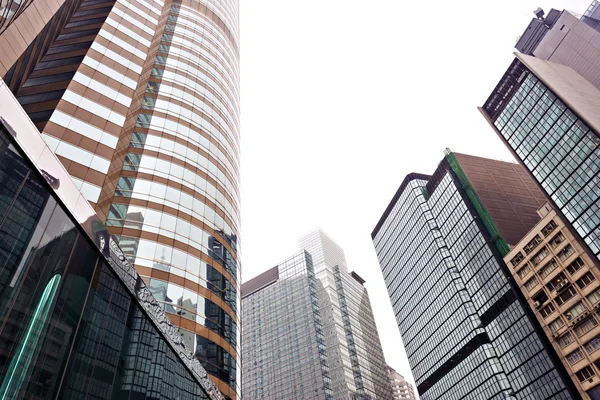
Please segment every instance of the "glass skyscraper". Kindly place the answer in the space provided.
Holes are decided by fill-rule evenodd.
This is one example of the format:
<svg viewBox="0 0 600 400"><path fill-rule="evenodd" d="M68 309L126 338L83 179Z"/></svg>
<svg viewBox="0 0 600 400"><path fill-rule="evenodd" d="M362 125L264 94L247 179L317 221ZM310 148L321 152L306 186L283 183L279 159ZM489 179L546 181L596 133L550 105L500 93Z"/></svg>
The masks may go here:
<svg viewBox="0 0 600 400"><path fill-rule="evenodd" d="M393 395L387 376L386 366L364 281L360 276L353 272L348 273L343 250L318 228L300 239L301 252L242 285L243 323L244 393L251 398L296 399L327 399L346 400L391 399Z"/></svg>
<svg viewBox="0 0 600 400"><path fill-rule="evenodd" d="M555 205L555 209L587 247L590 253L600 260L600 147L600 115L598 111L600 104L600 91L569 67L518 53L516 58L481 109L484 115L518 160L524 165Z"/></svg>
<svg viewBox="0 0 600 400"><path fill-rule="evenodd" d="M322 309L326 345L333 391L335 399L386 399L392 396L387 376L387 367L384 358L367 291L363 285L365 281L355 272L348 272L347 265L343 249L320 229L316 229L299 238L300 248L309 252L312 256L314 269L318 282L318 294Z"/></svg>
<svg viewBox="0 0 600 400"><path fill-rule="evenodd" d="M501 257L537 222L537 206L544 203L544 197L519 165L448 152L433 175L411 174L406 177L373 232L372 237L418 390L421 399L572 399L575 393L567 374L528 307Z"/></svg>
<svg viewBox="0 0 600 400"><path fill-rule="evenodd" d="M242 285L242 316L244 327L243 334L242 353L244 361L243 380L243 392L245 397L253 399L269 398L278 399L305 399L334 400L327 360L322 318L317 295L317 284L310 255L304 250L281 262L275 267Z"/></svg>
<svg viewBox="0 0 600 400"><path fill-rule="evenodd" d="M152 294L144 279L140 277L73 182L61 163L43 141L37 130L4 83L0 82L0 236L0 396L7 399L148 399L225 399Z"/></svg>
<svg viewBox="0 0 600 400"><path fill-rule="evenodd" d="M237 398L240 394L240 270L238 254L240 221L239 212L239 21L237 0L178 1L148 0L30 0L25 2L9 2L0 17L0 76L25 110L47 144L62 163L73 181L143 278L163 309L226 397Z"/></svg>

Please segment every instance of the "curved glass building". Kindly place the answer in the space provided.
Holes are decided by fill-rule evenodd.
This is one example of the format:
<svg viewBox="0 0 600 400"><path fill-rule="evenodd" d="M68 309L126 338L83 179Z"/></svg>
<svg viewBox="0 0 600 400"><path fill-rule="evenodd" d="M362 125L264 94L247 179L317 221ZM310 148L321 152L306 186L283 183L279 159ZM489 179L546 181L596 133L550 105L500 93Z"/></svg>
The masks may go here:
<svg viewBox="0 0 600 400"><path fill-rule="evenodd" d="M17 20L0 35L0 49L7 55L0 65L0 74L39 130L46 143L62 162L78 188L116 239L165 311L224 395L232 399L240 396L239 246L240 210L239 185L239 20L237 0L65 0L45 9L34 0L19 16L32 22L27 28ZM26 39L9 48L10 38L15 35Z"/></svg>

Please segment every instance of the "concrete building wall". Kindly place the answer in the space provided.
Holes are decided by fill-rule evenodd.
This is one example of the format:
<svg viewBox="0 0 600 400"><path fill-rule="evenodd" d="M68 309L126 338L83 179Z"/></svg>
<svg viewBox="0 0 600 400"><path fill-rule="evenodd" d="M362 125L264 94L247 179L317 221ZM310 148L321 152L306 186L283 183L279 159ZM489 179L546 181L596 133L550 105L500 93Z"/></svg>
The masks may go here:
<svg viewBox="0 0 600 400"><path fill-rule="evenodd" d="M579 19L579 17L565 10L544 37L532 54L538 58L555 62L569 66L595 86L600 88L600 33Z"/></svg>
<svg viewBox="0 0 600 400"><path fill-rule="evenodd" d="M548 204L541 209L542 219L504 258L520 288L570 375L581 395L585 399L596 399L600 394L600 353L600 333L599 318L595 311L600 310L600 264L588 255L551 206Z"/></svg>

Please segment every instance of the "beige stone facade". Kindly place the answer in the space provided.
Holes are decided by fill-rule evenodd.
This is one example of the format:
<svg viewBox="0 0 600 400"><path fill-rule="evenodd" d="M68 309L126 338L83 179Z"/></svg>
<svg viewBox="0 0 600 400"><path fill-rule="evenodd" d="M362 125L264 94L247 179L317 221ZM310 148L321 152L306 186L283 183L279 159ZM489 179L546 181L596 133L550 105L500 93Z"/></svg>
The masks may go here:
<svg viewBox="0 0 600 400"><path fill-rule="evenodd" d="M580 393L584 399L591 399L591 392L600 391L600 315L600 271L597 261L589 256L550 205L546 204L538 212L542 219L504 258L510 270Z"/></svg>

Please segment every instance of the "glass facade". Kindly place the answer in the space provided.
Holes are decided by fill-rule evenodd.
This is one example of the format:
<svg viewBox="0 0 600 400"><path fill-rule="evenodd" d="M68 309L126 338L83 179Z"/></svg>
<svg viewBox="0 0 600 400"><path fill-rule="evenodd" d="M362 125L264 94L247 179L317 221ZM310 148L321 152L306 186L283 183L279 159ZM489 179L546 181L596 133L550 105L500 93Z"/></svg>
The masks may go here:
<svg viewBox="0 0 600 400"><path fill-rule="evenodd" d="M267 283L265 287L247 294L243 292L243 306L242 317L244 325L242 352L244 361L243 382L243 393L249 399L305 399L334 400L324 339L323 324L317 297L317 283L314 273L311 257L307 252L303 251L279 263L277 267L277 279Z"/></svg>
<svg viewBox="0 0 600 400"><path fill-rule="evenodd" d="M216 26L204 10L191 3L178 2L165 7L166 24L154 34L159 43L141 99L141 105L128 141L124 140L121 147L126 154L121 164L112 167L121 169L113 191L105 190L101 196L112 203L108 209L106 222L141 275L149 277L151 291L180 328L184 338L194 350L209 372L230 387L218 386L230 397L239 396L241 388L239 311L240 301L238 294L240 274L238 251L239 225L239 110L238 53L236 37L237 21L237 1L211 2L209 7L224 24Z"/></svg>
<svg viewBox="0 0 600 400"><path fill-rule="evenodd" d="M243 381L244 395L254 399L298 399L387 400L393 397L387 374L386 365L364 280L354 272L348 274L343 250L321 230L317 229L300 238L301 252L260 275L244 283L242 287L243 321L243 348L244 368Z"/></svg>
<svg viewBox="0 0 600 400"><path fill-rule="evenodd" d="M515 60L502 81L510 79L514 86L503 104L497 106L489 100L483 108L500 135L545 191L565 218L581 237L595 256L600 259L600 149L598 145L600 137L533 73L523 66L519 60ZM516 70L520 73L520 80L515 79Z"/></svg>
<svg viewBox="0 0 600 400"><path fill-rule="evenodd" d="M39 131L46 144L61 161L78 189L89 202L141 276L145 278L164 310L209 372L220 390L229 398L238 398L241 392L239 294L240 279L239 244L240 225L239 20L237 0L166 2L162 0L64 0L55 11L42 0L27 0L34 10L39 3L45 14L52 14L44 27L20 36L32 39L13 51L18 60L0 71L5 81ZM0 33L4 23L15 18L21 9L12 7L0 16Z"/></svg>
<svg viewBox="0 0 600 400"><path fill-rule="evenodd" d="M313 264L317 281L317 292L322 311L325 339L332 383L334 399L387 399L392 397L391 389L387 380L387 370L367 291L363 285L364 281L357 274L348 272L343 249L318 228L299 238L300 248L309 252L313 258Z"/></svg>
<svg viewBox="0 0 600 400"><path fill-rule="evenodd" d="M408 175L373 233L373 240L421 399L543 399L572 399L563 379L534 325L507 279L502 259L471 200L446 156L433 176L414 174Z"/></svg>
<svg viewBox="0 0 600 400"><path fill-rule="evenodd" d="M151 297L145 297L146 289L141 277L127 272L127 263L102 225L91 217L85 227L79 225L50 188L59 188L64 195L70 184L43 170L37 171L10 136L25 138L27 132L0 129L0 292L0 391L4 398L51 399L124 399L199 399L222 398L215 389L209 397L205 379L184 359L187 350L179 347L174 337L164 333L175 328L166 321L163 313L153 308L156 303ZM30 151L42 148L34 141L29 141Z"/></svg>

